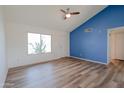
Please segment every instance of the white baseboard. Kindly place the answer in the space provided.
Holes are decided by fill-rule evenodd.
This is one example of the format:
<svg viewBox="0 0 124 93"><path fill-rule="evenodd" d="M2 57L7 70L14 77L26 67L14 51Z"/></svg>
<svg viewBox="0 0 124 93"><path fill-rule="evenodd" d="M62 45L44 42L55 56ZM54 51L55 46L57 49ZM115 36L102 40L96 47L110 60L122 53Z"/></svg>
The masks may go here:
<svg viewBox="0 0 124 93"><path fill-rule="evenodd" d="M107 63L103 63L99 61L97 61L86 59L73 56L70 56L70 57L78 59L87 61L97 63L107 65Z"/></svg>

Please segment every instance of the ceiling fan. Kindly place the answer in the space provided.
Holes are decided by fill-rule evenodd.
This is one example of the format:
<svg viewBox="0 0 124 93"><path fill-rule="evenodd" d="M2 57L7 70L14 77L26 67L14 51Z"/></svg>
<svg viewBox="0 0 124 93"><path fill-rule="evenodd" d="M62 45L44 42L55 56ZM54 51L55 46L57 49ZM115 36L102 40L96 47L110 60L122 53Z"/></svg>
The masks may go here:
<svg viewBox="0 0 124 93"><path fill-rule="evenodd" d="M70 8L68 8L65 10L61 9L59 10L65 14L64 18L66 21L66 19L71 17L73 15L77 15L81 13L79 12L70 12Z"/></svg>

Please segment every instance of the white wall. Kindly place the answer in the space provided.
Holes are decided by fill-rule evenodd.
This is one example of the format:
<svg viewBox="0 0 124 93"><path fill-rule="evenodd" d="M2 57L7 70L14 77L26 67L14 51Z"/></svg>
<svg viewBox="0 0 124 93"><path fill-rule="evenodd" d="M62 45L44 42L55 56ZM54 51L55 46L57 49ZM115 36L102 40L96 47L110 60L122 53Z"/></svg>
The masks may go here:
<svg viewBox="0 0 124 93"><path fill-rule="evenodd" d="M47 61L52 59L56 59L61 57L68 56L69 54L69 32L57 31L53 31L49 29L45 29L40 27L35 27L23 24L20 24L11 22L7 22L6 26L7 42L7 54L8 58L7 56L8 61L7 59L9 66L9 68L14 67L30 64L40 62ZM27 37L27 33L30 32L44 34L48 34L52 35L52 53L44 54L30 55L26 54L28 53L27 49L28 51L27 43L28 45Z"/></svg>
<svg viewBox="0 0 124 93"><path fill-rule="evenodd" d="M2 7L0 7L0 87L3 87L6 77L8 68L7 67L6 58L5 47L6 49L5 44L5 36L4 25L4 21L3 14Z"/></svg>

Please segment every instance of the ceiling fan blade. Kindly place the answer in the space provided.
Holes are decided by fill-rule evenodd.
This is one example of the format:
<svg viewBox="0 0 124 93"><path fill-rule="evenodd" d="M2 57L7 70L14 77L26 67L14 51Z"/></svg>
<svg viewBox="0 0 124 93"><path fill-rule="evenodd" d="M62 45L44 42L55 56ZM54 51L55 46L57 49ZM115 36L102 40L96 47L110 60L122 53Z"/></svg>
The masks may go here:
<svg viewBox="0 0 124 93"><path fill-rule="evenodd" d="M72 15L76 15L81 13L79 12L74 12L70 13Z"/></svg>
<svg viewBox="0 0 124 93"><path fill-rule="evenodd" d="M64 13L66 13L66 10L65 12L62 8L60 11Z"/></svg>

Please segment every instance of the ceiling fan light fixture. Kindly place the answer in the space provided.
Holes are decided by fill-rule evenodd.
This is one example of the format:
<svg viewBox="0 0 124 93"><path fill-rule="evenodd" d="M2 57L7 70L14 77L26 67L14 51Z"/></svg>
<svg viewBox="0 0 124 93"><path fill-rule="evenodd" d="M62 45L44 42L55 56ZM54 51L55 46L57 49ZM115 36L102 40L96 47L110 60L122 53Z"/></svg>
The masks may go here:
<svg viewBox="0 0 124 93"><path fill-rule="evenodd" d="M69 8L65 10L61 9L60 10L63 14L64 12L64 17L63 15L64 20L68 19L69 18L73 15L77 15L81 13L79 12L72 12L68 11L71 9Z"/></svg>
<svg viewBox="0 0 124 93"><path fill-rule="evenodd" d="M71 16L71 14L69 13L65 15L67 16L65 17L70 18Z"/></svg>

